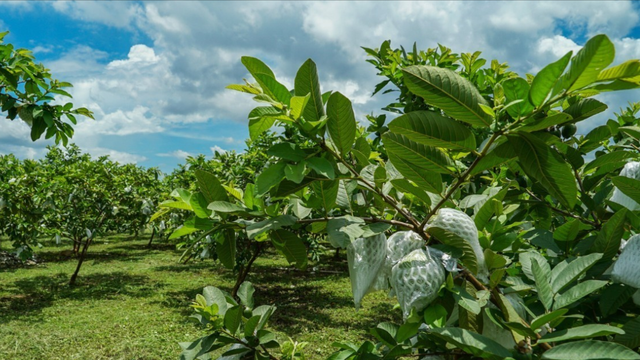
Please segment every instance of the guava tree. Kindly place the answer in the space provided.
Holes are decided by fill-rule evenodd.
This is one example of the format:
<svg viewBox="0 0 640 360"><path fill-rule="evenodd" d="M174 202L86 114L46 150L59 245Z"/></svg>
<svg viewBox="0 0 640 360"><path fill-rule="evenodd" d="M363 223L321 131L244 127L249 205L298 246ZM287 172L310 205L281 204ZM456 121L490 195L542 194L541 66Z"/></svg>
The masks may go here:
<svg viewBox="0 0 640 360"><path fill-rule="evenodd" d="M640 359L640 318L632 298L640 285L640 241L636 203L640 203L640 163L628 162L638 157L637 141L640 133L635 116L626 113L583 136L575 136L573 126L605 110L608 106L592 97L599 93L640 88L640 61L634 59L612 67L615 47L604 34L591 38L577 54L570 52L532 76L520 77L495 60L487 68L479 53L457 55L445 48L408 52L385 43L378 49L365 49L385 80L376 90L392 84L399 93L398 101L386 108L401 114L387 124L384 117L370 117L370 127L359 127L350 101L339 92L321 91L315 64L309 59L296 72L293 90L287 89L263 62L245 56L242 61L257 82L228 87L250 94L262 104L250 113L249 129L252 136L275 126L295 129L305 141L282 141L267 151L278 160L263 170L246 196L235 196L213 175L198 178L202 199L181 199L204 213L191 224L222 235L221 245L240 235L277 248L298 265L306 260L298 233L306 231L324 234L334 246L346 248L356 307L368 292L385 289L397 297L404 316L404 324L382 323L371 331L378 343L340 344L330 359L386 359L414 356L436 359L486 358L491 359ZM254 306L252 285L243 283L234 297L210 286L195 300L196 319L208 329L207 336L183 345L182 359L203 357L220 348L225 358L305 358L296 342L279 343L265 325L275 306ZM585 161L597 149L595 161Z"/></svg>

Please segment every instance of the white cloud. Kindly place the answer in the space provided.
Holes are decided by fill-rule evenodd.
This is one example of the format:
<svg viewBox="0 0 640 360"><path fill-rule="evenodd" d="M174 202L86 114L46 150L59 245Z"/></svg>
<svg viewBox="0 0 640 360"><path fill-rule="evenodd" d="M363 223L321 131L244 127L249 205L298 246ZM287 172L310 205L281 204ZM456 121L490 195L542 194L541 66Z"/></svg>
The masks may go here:
<svg viewBox="0 0 640 360"><path fill-rule="evenodd" d="M136 163L144 161L148 158L138 155L106 148L95 147L93 148L88 148L85 150L94 156L101 156L108 155L111 160L116 161L120 163Z"/></svg>
<svg viewBox="0 0 640 360"><path fill-rule="evenodd" d="M226 152L226 150L225 150L220 147L216 145L210 148L210 149L213 154L217 153L215 152L221 153L221 154Z"/></svg>
<svg viewBox="0 0 640 360"><path fill-rule="evenodd" d="M94 2L80 1L56 1L51 4L53 9L74 19L90 22L95 22L118 28L125 28L130 29L134 20L138 17L142 9L138 4L129 2L111 1Z"/></svg>
<svg viewBox="0 0 640 360"><path fill-rule="evenodd" d="M194 156L190 153L179 149L172 152L166 153L158 153L157 156L164 157L171 157L183 160L190 156Z"/></svg>

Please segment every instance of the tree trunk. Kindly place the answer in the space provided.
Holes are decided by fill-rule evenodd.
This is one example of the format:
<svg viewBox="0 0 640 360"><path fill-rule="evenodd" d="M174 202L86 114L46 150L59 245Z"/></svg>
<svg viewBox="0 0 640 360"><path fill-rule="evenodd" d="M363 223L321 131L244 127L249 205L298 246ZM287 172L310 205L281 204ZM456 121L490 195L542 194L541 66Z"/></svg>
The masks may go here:
<svg viewBox="0 0 640 360"><path fill-rule="evenodd" d="M245 280L248 274L251 269L252 265L257 258L261 252L262 248L262 244L258 244L256 251L251 258L245 267L240 270L237 280L232 290L231 296L236 297L238 291L240 286Z"/></svg>
<svg viewBox="0 0 640 360"><path fill-rule="evenodd" d="M153 230L149 241L147 247L150 248L151 248L151 245L155 235L156 231L155 227L153 227Z"/></svg>
<svg viewBox="0 0 640 360"><path fill-rule="evenodd" d="M85 257L88 248L92 240L92 239L88 238L86 242L80 255L76 269L74 273L70 279L69 285L72 286L74 285L79 272Z"/></svg>
<svg viewBox="0 0 640 360"><path fill-rule="evenodd" d="M336 261L340 259L340 248L336 248L334 256L334 260L336 260Z"/></svg>

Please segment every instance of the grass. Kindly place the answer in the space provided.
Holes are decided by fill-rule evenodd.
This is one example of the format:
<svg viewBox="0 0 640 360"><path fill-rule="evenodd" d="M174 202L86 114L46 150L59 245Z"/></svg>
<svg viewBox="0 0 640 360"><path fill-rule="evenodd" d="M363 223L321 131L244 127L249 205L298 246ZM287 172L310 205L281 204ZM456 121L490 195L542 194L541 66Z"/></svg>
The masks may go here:
<svg viewBox="0 0 640 360"><path fill-rule="evenodd" d="M66 359L177 359L181 351L177 343L192 340L203 335L202 331L188 319L190 302L205 286L212 285L229 291L234 283L234 274L211 261L199 262L184 265L177 262L180 253L167 244L156 244L150 249L146 248L147 239L131 240L126 236L112 236L95 242L89 250L75 287L69 287L67 283L76 266L76 259L59 256L60 251L70 248L47 243L37 253L46 263L31 267L0 271L0 359ZM307 272L291 269L280 255L271 253L257 260L248 278L256 287L255 304L275 304L278 308L269 325L281 341L291 337L295 340L309 342L305 352L310 359L324 359L336 349L330 345L335 341L359 342L369 338L368 330L383 321L401 322L401 311L393 309L394 301L387 299L384 293L375 293L366 297L360 312L354 310L346 263L328 256L317 264L311 264Z"/></svg>

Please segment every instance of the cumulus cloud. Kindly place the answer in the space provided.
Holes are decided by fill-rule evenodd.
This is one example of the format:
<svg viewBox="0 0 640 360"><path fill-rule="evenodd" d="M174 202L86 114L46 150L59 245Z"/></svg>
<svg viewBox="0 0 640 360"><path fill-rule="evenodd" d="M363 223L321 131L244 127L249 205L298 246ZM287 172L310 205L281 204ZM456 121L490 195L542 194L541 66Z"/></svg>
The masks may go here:
<svg viewBox="0 0 640 360"><path fill-rule="evenodd" d="M213 154L217 153L216 152L221 154L226 152L226 150L225 150L220 147L216 145L210 148L210 149Z"/></svg>
<svg viewBox="0 0 640 360"><path fill-rule="evenodd" d="M190 153L179 149L174 151L166 153L158 153L157 156L164 157L171 157L183 160L190 156L194 155Z"/></svg>

